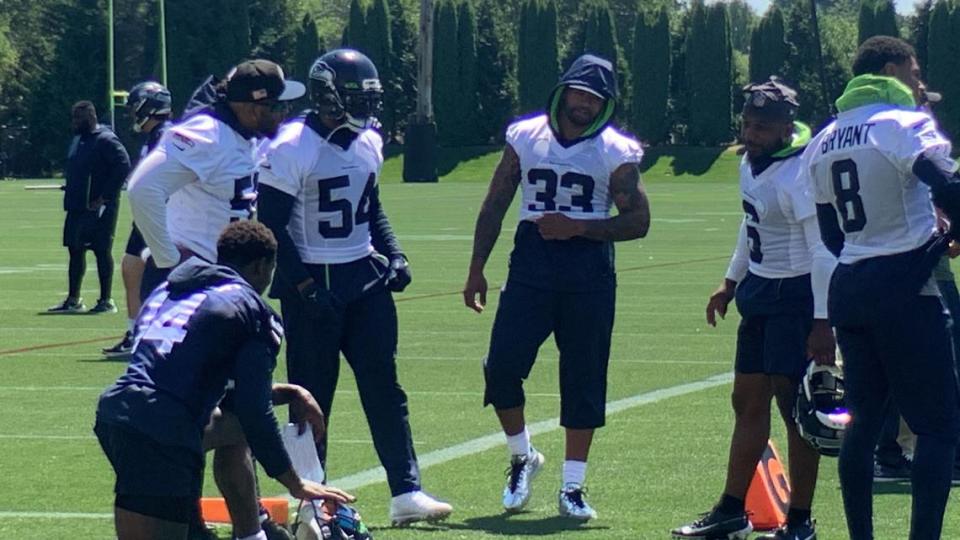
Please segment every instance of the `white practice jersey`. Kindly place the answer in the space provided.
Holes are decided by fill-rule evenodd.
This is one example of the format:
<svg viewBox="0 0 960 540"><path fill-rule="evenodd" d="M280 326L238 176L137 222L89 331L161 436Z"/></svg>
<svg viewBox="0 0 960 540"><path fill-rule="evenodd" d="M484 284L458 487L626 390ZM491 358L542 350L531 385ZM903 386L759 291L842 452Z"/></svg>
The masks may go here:
<svg viewBox="0 0 960 540"><path fill-rule="evenodd" d="M809 181L801 175L802 163L798 156L776 161L755 177L745 155L740 166L740 185L743 209L745 213L743 227L747 239L750 272L761 277L776 279L794 277L811 272L812 255L804 231L804 220L815 220L816 209Z"/></svg>
<svg viewBox="0 0 960 540"><path fill-rule="evenodd" d="M911 169L917 157L924 154L946 170L955 170L956 166L949 157L951 146L948 140L939 132L933 119L925 112L902 109L886 104L874 104L843 112L812 141L804 156L814 183L817 204L831 204L837 213L839 223L845 237L840 263L850 264L866 258L906 252L918 248L930 239L936 228L936 218L929 187L915 177Z"/></svg>
<svg viewBox="0 0 960 540"><path fill-rule="evenodd" d="M371 210L370 198L376 187L383 160L381 136L373 130L363 131L347 150L328 141L307 125L304 118L298 118L282 126L277 137L267 146L260 168L260 182L293 196L295 200L288 225L288 230L303 262L311 264L340 264L357 260L373 253L370 231Z"/></svg>
<svg viewBox="0 0 960 540"><path fill-rule="evenodd" d="M608 218L613 201L610 189L610 176L617 168L626 163L639 164L644 154L638 142L620 133L612 127L606 127L599 135L565 148L556 139L550 127L547 114L512 123L506 130L506 141L520 157L522 194L519 219L533 221L545 213L558 212L575 219L603 219Z"/></svg>
<svg viewBox="0 0 960 540"><path fill-rule="evenodd" d="M232 221L252 218L255 212L257 139L246 139L225 123L205 113L200 113L168 129L163 135L158 146L141 161L130 179L129 194L134 217L159 267L172 267L180 259L176 246L185 247L208 261L217 261L216 243L224 228Z"/></svg>
<svg viewBox="0 0 960 540"><path fill-rule="evenodd" d="M826 318L826 301L829 279L836 261L822 243L816 217L816 211L811 182L805 172L800 154L773 162L756 177L745 155L740 164L740 186L744 219L741 225L738 241L726 277L737 282L741 282L747 272L768 279L783 279L811 274L816 318Z"/></svg>

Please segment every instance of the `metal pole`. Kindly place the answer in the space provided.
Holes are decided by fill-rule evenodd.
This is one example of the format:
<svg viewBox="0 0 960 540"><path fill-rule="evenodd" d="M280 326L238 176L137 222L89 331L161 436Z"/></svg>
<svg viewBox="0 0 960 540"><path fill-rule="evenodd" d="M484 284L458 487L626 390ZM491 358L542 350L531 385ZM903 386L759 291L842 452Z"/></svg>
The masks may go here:
<svg viewBox="0 0 960 540"><path fill-rule="evenodd" d="M114 22L113 5L113 0L108 0L107 5L108 14L107 49L108 75L107 79L108 87L109 112L111 129L115 129L114 85L114 37L113 26Z"/></svg>
<svg viewBox="0 0 960 540"><path fill-rule="evenodd" d="M421 0L418 48L419 65L418 74L418 86L417 117L418 123L424 124L429 122L433 119L432 100L433 36L433 0Z"/></svg>
<svg viewBox="0 0 960 540"><path fill-rule="evenodd" d="M166 43L165 20L165 0L159 0L159 33L160 55L161 81L164 86L168 86L167 79L167 66Z"/></svg>

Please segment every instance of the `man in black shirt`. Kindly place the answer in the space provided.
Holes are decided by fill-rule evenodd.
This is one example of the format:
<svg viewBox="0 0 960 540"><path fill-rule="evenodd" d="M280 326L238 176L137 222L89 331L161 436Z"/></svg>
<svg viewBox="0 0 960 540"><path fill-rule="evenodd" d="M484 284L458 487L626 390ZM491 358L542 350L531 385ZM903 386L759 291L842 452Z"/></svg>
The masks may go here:
<svg viewBox="0 0 960 540"><path fill-rule="evenodd" d="M72 108L72 125L76 134L70 145L65 170L64 209L67 213L63 233L63 244L69 251L69 292L65 301L49 309L48 313L78 313L85 309L80 297L80 288L86 268L85 251L92 250L96 256L101 296L89 313L110 313L118 311L111 298L111 289L114 263L111 252L116 227L120 188L130 169L130 158L116 135L106 126L98 124L95 108L90 101L79 101Z"/></svg>

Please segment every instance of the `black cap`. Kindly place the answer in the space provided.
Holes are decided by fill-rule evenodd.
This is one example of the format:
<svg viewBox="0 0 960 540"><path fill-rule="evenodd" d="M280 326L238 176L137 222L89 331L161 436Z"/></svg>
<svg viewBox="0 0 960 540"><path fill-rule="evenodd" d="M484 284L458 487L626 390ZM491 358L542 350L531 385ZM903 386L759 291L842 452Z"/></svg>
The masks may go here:
<svg viewBox="0 0 960 540"><path fill-rule="evenodd" d="M226 77L226 100L234 102L252 102L270 99L281 101L288 101L302 97L306 91L305 85L297 81L285 80L282 68L274 62L262 59L244 61L231 70Z"/></svg>
<svg viewBox="0 0 960 540"><path fill-rule="evenodd" d="M796 91L782 82L773 75L769 80L761 83L752 83L744 86L742 90L745 99L743 112L760 116L768 120L774 121L791 122L795 119L799 105Z"/></svg>

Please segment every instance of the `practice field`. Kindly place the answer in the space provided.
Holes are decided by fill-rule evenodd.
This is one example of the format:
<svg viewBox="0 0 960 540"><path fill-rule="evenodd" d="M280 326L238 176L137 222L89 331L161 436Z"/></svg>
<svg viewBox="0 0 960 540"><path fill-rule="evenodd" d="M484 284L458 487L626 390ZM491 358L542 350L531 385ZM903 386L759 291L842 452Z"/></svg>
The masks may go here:
<svg viewBox="0 0 960 540"><path fill-rule="evenodd" d="M387 162L382 190L386 210L410 259L414 277L412 287L397 297L401 329L399 357L401 380L409 395L414 438L422 463L425 489L453 503L456 512L446 524L395 530L387 527L388 490L380 472L349 369L344 369L331 427L332 449L329 461L330 482L356 492L360 509L378 540L553 537L586 540L669 538L669 529L709 509L721 491L732 419L729 403L731 362L737 318L734 313L715 330L704 323L704 302L723 276L741 217L734 155L695 151L661 156L645 176L654 220L647 239L617 245L618 303L610 371L608 424L597 436L588 474L589 499L601 518L582 527L556 517L563 434L558 429L557 351L548 340L527 385L529 419L538 430L533 443L547 456L547 468L534 484L535 495L526 514L504 516L499 503L508 456L492 410L482 408L482 366L516 218L513 208L486 273L492 287L487 311L480 316L464 308L460 293L468 263L475 218L497 155L479 153L453 166L440 184L414 185L399 183L399 159ZM37 313L64 299L66 286L66 252L60 245L62 218L60 192L24 191L25 182L2 182L0 190L0 364L0 536L5 538L100 539L112 537L112 473L91 432L96 397L125 368L122 363L103 360L98 352L122 334L124 314L96 316L41 316ZM835 461L826 458L814 511L822 540L846 538ZM909 485L879 487L875 499L878 539L904 538L909 516ZM124 303L118 263L130 224L126 204L118 228L115 300ZM955 499L948 509L944 538L960 538L960 516ZM82 293L88 306L97 298L95 266L91 255ZM265 478L261 489L266 496L280 494L283 487ZM777 421L773 434L785 455L783 430ZM208 479L205 492L215 495L215 485ZM285 378L282 359L276 380Z"/></svg>

